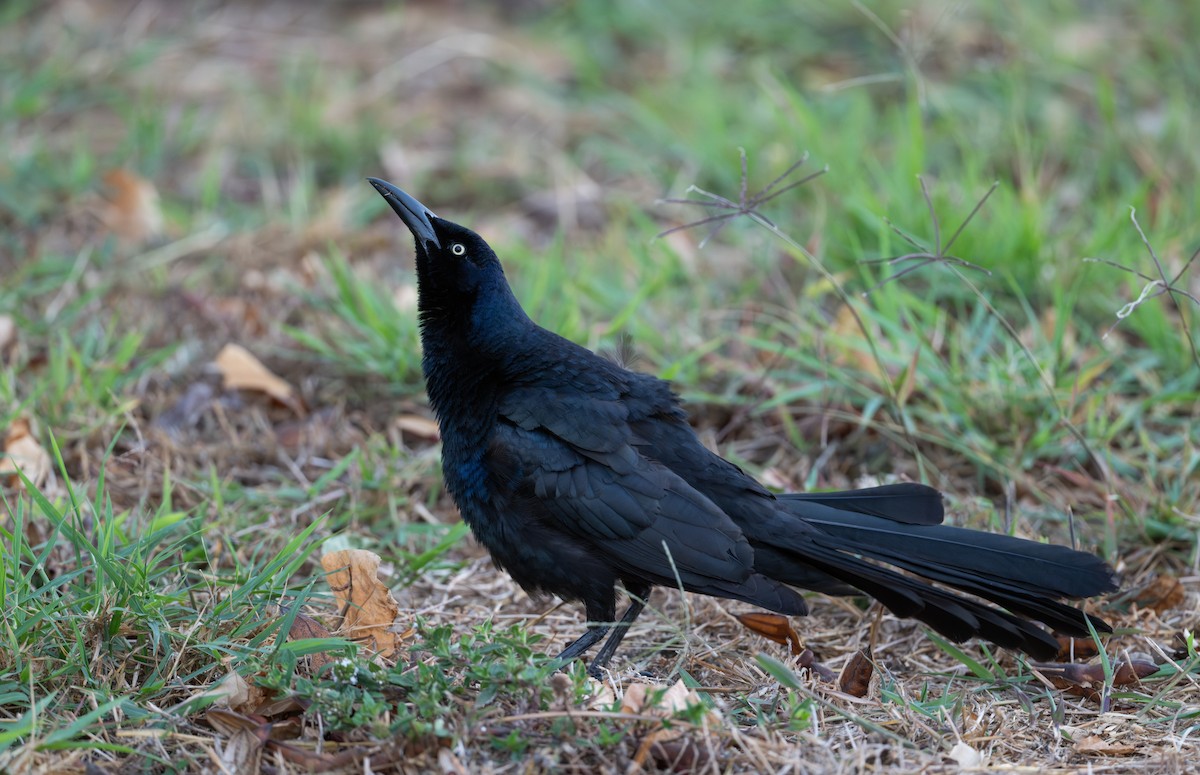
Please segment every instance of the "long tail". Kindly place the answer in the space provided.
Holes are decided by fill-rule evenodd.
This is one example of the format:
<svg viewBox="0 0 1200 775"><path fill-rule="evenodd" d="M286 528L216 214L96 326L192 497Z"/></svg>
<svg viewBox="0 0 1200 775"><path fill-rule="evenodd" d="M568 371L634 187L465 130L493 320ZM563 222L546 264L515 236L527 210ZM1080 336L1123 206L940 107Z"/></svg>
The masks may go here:
<svg viewBox="0 0 1200 775"><path fill-rule="evenodd" d="M779 495L777 523L751 537L755 546L756 570L779 581L834 592L834 580L876 598L899 616L915 618L957 642L977 635L1004 647L1016 648L1040 658L1050 658L1058 650L1057 642L1031 619L1073 636L1087 636L1089 622L1097 631L1110 632L1109 624L1059 600L1063 598L1082 598L1115 590L1118 584L1112 569L1097 556L1065 547L938 524L942 518L941 498L935 489L909 483L842 493ZM933 581L1002 606L1005 611L927 583ZM822 573L830 583L820 582Z"/></svg>

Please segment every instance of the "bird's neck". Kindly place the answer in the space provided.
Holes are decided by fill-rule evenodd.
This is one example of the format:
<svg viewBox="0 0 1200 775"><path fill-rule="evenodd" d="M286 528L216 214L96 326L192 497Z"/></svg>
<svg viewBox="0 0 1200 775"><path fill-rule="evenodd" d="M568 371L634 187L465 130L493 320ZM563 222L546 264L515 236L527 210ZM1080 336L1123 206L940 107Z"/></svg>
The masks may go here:
<svg viewBox="0 0 1200 775"><path fill-rule="evenodd" d="M422 364L429 400L441 427L443 439L455 434L477 437L481 435L489 420L494 415L502 380L502 370L499 360L480 354L460 328L447 331L439 322L422 317L421 333L423 350Z"/></svg>
<svg viewBox="0 0 1200 775"><path fill-rule="evenodd" d="M522 311L510 294L511 303L481 303L449 305L441 304L420 308L421 336L423 349L422 364L429 400L441 426L443 439L459 439L470 445L483 446L496 417L499 398L507 388L514 366L525 361L527 353L536 349L535 341L540 330Z"/></svg>
<svg viewBox="0 0 1200 775"><path fill-rule="evenodd" d="M446 485L466 519L474 526L479 505L491 499L484 460L499 416L500 400L509 386L512 360L478 345L459 329L444 333L436 321L422 319L423 365L428 396L438 422L442 441L442 467Z"/></svg>

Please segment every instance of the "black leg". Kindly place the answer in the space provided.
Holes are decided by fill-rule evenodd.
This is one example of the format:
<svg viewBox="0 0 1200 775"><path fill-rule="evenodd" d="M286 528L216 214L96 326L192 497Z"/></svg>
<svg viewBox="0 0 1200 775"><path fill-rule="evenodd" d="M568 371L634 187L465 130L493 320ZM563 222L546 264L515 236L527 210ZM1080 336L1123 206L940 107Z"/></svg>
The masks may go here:
<svg viewBox="0 0 1200 775"><path fill-rule="evenodd" d="M611 600L588 604L588 630L580 637L568 645L556 658L562 662L563 666L582 655L611 631L608 639L588 668L589 674L596 678L600 678L600 671L612 658L629 627L642 611L651 589L650 584L625 582L627 592L631 600L630 604L619 621L614 624L615 606Z"/></svg>
<svg viewBox="0 0 1200 775"><path fill-rule="evenodd" d="M607 666L633 621L638 617L645 605L643 597L631 597L631 603L619 622L611 628L611 632L608 638L588 667L588 673L594 678L600 679L601 675L600 670Z"/></svg>
<svg viewBox="0 0 1200 775"><path fill-rule="evenodd" d="M606 632L610 629L615 618L615 590L610 586L605 589L606 594L590 598L585 597L587 624L588 629L585 633L566 647L557 657L561 661L563 666L581 656L596 643L603 638Z"/></svg>
<svg viewBox="0 0 1200 775"><path fill-rule="evenodd" d="M568 645L557 657L564 665L579 657L604 637L605 633L613 626L609 623L602 624L589 624L588 629L583 635Z"/></svg>

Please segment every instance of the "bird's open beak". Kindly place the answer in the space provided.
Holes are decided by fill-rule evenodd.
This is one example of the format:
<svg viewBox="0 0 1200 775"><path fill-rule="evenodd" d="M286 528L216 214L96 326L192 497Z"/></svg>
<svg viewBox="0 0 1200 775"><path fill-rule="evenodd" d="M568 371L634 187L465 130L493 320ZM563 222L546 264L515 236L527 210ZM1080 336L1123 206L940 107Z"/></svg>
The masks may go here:
<svg viewBox="0 0 1200 775"><path fill-rule="evenodd" d="M432 242L435 248L440 248L440 242L435 232L430 217L438 217L413 197L390 183L376 178L367 179L383 197L422 245Z"/></svg>

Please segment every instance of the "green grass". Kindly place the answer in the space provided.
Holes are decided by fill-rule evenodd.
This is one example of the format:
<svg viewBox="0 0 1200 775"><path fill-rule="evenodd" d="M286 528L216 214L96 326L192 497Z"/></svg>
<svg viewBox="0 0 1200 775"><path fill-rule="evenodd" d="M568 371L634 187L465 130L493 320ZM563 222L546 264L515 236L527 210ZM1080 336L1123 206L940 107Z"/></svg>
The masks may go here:
<svg viewBox="0 0 1200 775"><path fill-rule="evenodd" d="M839 487L900 474L942 487L960 523L1078 542L1128 564L1134 578L1195 568L1200 487L1200 312L1195 297L1200 146L1195 140L1200 15L1181 4L958 6L754 2L727 6L627 0L563 5L504 22L483 8L437 13L421 5L288 20L230 6L110 15L65 4L7 3L0 15L0 311L15 324L15 341L0 343L0 432L25 417L56 465L39 488L1 476L0 769L87 762L183 772L209 765L193 742L119 736L126 729L219 736L205 719L206 691L230 671L307 704L306 717L364 747L397 737L414 757L448 746L475 768L537 755L557 764L628 762L657 721L577 716L590 690L577 670L566 693L551 690L540 621L515 630L502 611L531 612L470 545L439 480L437 442L402 429L396 418L424 414L416 311L397 302L415 282L408 238L362 178L389 176L440 214L478 229L497 248L519 299L540 324L675 382L704 434L746 469L798 487ZM844 768L830 726L849 723L872 745L948 751L965 707L1054 704L1056 723L1086 724L1089 711L1038 687L1024 667L973 646L933 646L939 672L922 677L895 666L875 706L846 706L745 641L721 653L723 673L689 634L709 624L670 605L666 657L630 661L685 676L731 725L766 745L716 732L723 763L760 765L799 740L813 760ZM315 556L348 545L383 554L406 612L422 612L406 662L381 668L345 641L288 641L296 613L336 620ZM1161 734L1144 755L1194 730L1194 648L1143 687L1113 694ZM751 195L807 153L797 176L828 171L733 222L701 249L705 226L655 238L716 211L663 201L697 187L737 201L744 148ZM167 227L159 239L120 241L106 224L105 173L120 167L155 183ZM226 342L242 343L296 388L309 412L302 417L259 396L227 394L207 364ZM164 430L163 416L200 382L216 396L192 421ZM306 674L301 657L321 646L343 660L325 674ZM1165 613L1148 636L1163 644L1188 623ZM1181 273L1174 295L1142 295L1148 281ZM1104 659L1147 643L1122 635Z"/></svg>

